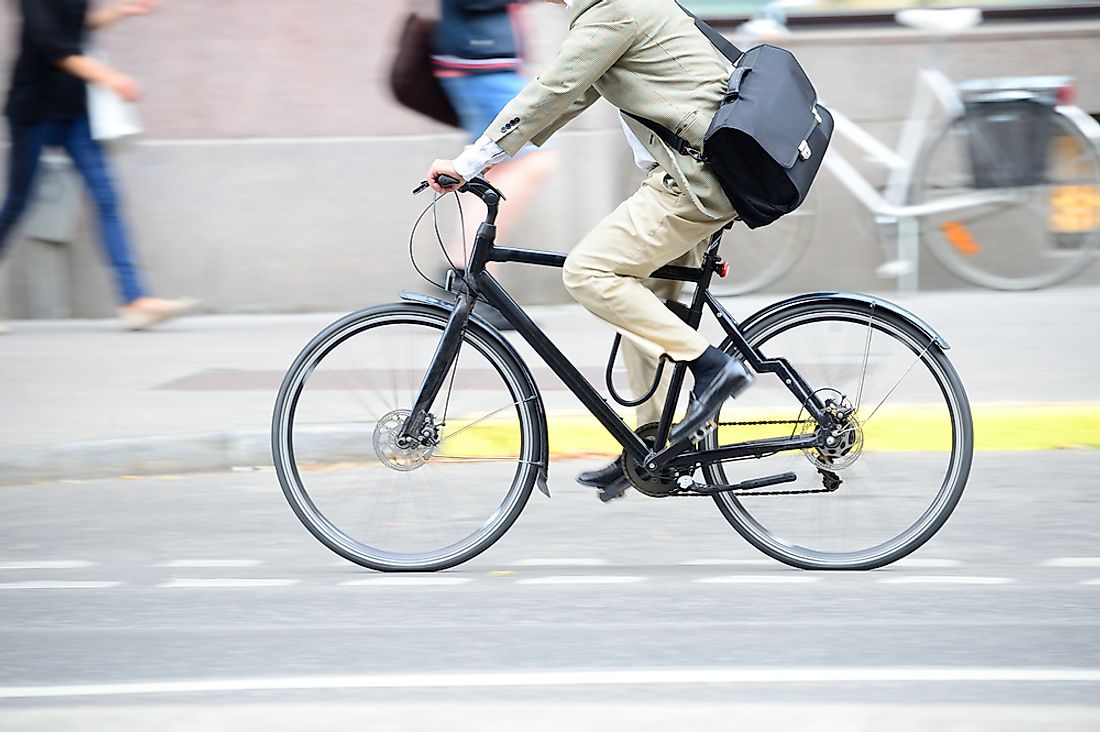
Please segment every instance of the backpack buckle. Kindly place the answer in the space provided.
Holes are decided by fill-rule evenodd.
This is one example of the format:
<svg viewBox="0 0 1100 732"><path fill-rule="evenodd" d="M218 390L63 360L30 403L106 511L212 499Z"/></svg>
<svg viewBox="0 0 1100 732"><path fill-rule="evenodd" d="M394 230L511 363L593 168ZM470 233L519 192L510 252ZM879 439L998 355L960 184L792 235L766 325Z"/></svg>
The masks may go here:
<svg viewBox="0 0 1100 732"><path fill-rule="evenodd" d="M810 158L812 154L811 148L809 146L806 140L803 140L799 145L798 149L800 157L804 160L806 160Z"/></svg>

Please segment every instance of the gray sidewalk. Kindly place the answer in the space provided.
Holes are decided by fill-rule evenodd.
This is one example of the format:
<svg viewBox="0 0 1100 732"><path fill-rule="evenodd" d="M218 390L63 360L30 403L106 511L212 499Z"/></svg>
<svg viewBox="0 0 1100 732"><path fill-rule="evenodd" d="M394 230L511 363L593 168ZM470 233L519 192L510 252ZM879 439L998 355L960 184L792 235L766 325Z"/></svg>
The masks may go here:
<svg viewBox="0 0 1100 732"><path fill-rule="evenodd" d="M0 337L0 483L183 472L269 465L268 423L281 376L304 344L337 314L268 316L207 316L187 318L146 333L123 332L116 321L16 321L11 333ZM950 355L963 378L973 403L1023 403L1100 405L1100 288L1021 293L974 291L925 294L907 298L884 294L930 322L952 345ZM531 307L531 315L579 366L602 372L613 332L578 306ZM582 413L582 407L532 358L528 359L553 409ZM726 302L734 316L743 318L776 298L753 296ZM531 354L525 344L518 344L525 357Z"/></svg>

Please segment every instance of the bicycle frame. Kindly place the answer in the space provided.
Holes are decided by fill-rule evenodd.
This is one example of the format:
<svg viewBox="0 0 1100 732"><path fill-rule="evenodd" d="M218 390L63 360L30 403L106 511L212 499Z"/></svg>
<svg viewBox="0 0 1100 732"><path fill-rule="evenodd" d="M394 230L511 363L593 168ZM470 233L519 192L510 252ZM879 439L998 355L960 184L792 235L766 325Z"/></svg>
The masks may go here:
<svg viewBox="0 0 1100 732"><path fill-rule="evenodd" d="M560 268L564 266L566 255L555 252L493 247L499 193L485 181L475 180L463 187L480 196L489 210L477 234L467 268L467 292L460 293L400 437L412 441L424 426L428 413L458 354L462 337L475 300L480 297L498 309L520 335L624 449L631 459L647 466L689 470L698 464L707 464L817 446L821 442L817 433L792 437L755 440L714 449L673 454L661 454L670 434L679 393L685 379L686 363L676 363L658 427L654 450L626 424L594 387L540 329L485 268L488 262L513 262ZM687 324L698 329L704 307L709 309L746 362L758 373L774 373L819 425L829 424L825 406L792 366L783 358L769 359L747 342L735 320L709 291L709 284L722 263L717 251L722 230L713 235L700 268L667 266L654 271L652 277L695 283L695 292L688 310Z"/></svg>

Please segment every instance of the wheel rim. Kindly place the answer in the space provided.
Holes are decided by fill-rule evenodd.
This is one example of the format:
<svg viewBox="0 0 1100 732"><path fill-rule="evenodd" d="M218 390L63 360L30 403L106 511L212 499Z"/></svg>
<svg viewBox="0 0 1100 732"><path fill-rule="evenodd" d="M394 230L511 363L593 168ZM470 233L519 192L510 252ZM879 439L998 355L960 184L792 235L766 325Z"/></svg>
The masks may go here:
<svg viewBox="0 0 1100 732"><path fill-rule="evenodd" d="M1046 165L1039 184L1013 188L987 188L980 191L997 195L999 200L969 209L924 217L921 223L922 235L936 256L951 271L973 283L999 289L1030 289L1052 285L1073 276L1091 262L1100 243L1100 156L1092 144L1064 117L1055 114L1045 157ZM914 196L917 202L929 202L975 192L971 155L972 131L961 119L950 126L923 159Z"/></svg>
<svg viewBox="0 0 1100 732"><path fill-rule="evenodd" d="M768 496L769 489L717 496L722 512L748 540L771 555L798 566L817 568L847 568L880 566L913 550L939 528L958 500L969 468L971 432L965 396L956 393L945 367L927 341L887 320L869 320L868 312L809 312L764 324L749 336L750 342L770 355L784 355L814 389L836 389L835 395L822 391L821 396L839 401L838 393L856 406L853 425L858 425L858 450L848 467L832 470L843 481L835 491L826 492L826 479L802 452L787 452L751 462L732 463L713 469L712 481L724 483L792 470L800 480L771 490L816 490L821 492ZM760 436L805 431L807 415L789 407L792 398L777 378L765 374L749 392L723 410L721 422L773 419L798 420L798 424L720 427L710 444L724 444Z"/></svg>
<svg viewBox="0 0 1100 732"><path fill-rule="evenodd" d="M276 457L287 496L302 521L323 543L347 558L381 569L438 569L464 561L491 544L509 527L529 495L534 478L532 399L510 365L480 334L468 330L457 361L431 410L434 417L427 426L438 435L438 445L401 447L397 438L447 320L434 312L373 316L334 330L315 344L284 385L285 396L276 420Z"/></svg>

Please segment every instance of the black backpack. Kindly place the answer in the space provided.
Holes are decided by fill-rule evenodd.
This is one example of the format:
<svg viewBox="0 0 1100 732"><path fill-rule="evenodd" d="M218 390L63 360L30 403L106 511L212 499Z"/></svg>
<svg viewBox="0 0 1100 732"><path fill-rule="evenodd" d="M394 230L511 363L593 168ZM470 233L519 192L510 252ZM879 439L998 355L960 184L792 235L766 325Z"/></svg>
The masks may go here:
<svg viewBox="0 0 1100 732"><path fill-rule="evenodd" d="M767 225L798 207L804 200L821 163L833 131L833 117L817 100L816 91L791 52L769 45L756 46L743 53L702 20L695 18L696 25L736 67L728 83L727 92L704 138L703 151L696 150L685 140L656 122L630 115L650 129L674 151L708 164L716 174L726 195L744 223L752 229Z"/></svg>

